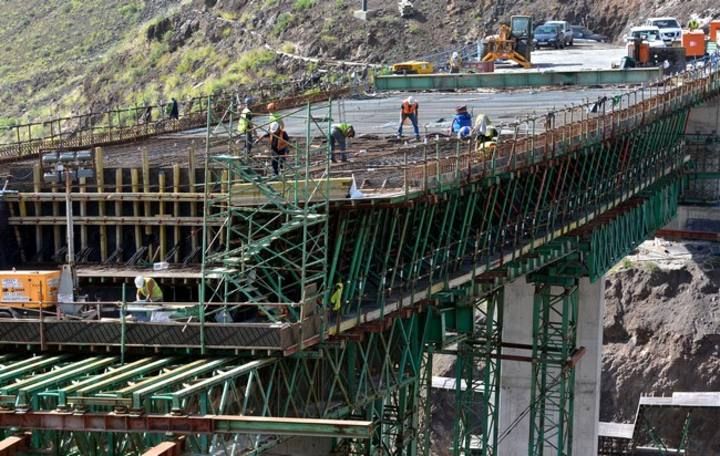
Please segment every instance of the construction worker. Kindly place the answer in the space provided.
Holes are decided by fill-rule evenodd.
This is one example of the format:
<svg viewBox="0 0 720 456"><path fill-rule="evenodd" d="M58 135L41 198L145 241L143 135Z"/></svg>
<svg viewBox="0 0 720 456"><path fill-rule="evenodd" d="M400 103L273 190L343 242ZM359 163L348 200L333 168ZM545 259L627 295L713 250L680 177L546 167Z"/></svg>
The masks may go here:
<svg viewBox="0 0 720 456"><path fill-rule="evenodd" d="M270 119L270 123L275 122L279 124L280 128L284 130L285 127L283 119L281 115L275 112L278 106L273 102L267 104L266 108Z"/></svg>
<svg viewBox="0 0 720 456"><path fill-rule="evenodd" d="M403 126L406 119L410 119L413 126L415 135L418 142L420 139L418 124L418 111L419 105L414 98L415 97L410 96L401 104L401 120L400 125L398 131L398 138L402 138L403 134Z"/></svg>
<svg viewBox="0 0 720 456"><path fill-rule="evenodd" d="M462 60L458 52L454 51L451 56L449 63L449 64L450 73L460 73L460 72L462 68Z"/></svg>
<svg viewBox="0 0 720 456"><path fill-rule="evenodd" d="M171 97L171 102L168 108L168 117L171 119L178 119L179 117L179 108L178 103L175 97Z"/></svg>
<svg viewBox="0 0 720 456"><path fill-rule="evenodd" d="M490 119L487 115L483 114L479 114L476 119L473 130L478 142L483 142L490 141L497 137L497 131L493 125Z"/></svg>
<svg viewBox="0 0 720 456"><path fill-rule="evenodd" d="M137 276L134 281L137 290L136 293L136 301L155 302L163 302L163 293L160 287L153 278L141 276Z"/></svg>
<svg viewBox="0 0 720 456"><path fill-rule="evenodd" d="M697 30L700 26L700 23L697 14L692 14L690 19L689 19L687 28L691 31Z"/></svg>
<svg viewBox="0 0 720 456"><path fill-rule="evenodd" d="M279 175L280 169L284 167L285 158L288 154L290 142L289 141L289 137L287 133L278 122L273 122L270 126L270 134L263 137L270 137L271 150L272 156L272 167L275 176Z"/></svg>
<svg viewBox="0 0 720 456"><path fill-rule="evenodd" d="M353 125L346 123L332 125L330 137L331 157L332 162L336 162L336 153L335 155L336 143L339 147L340 151L340 158L342 162L347 161L346 146L346 138L351 138L355 137L355 131Z"/></svg>
<svg viewBox="0 0 720 456"><path fill-rule="evenodd" d="M254 128L252 122L253 114L250 109L251 100L249 97L244 99L244 107L240 114L238 124L238 133L244 137L246 155L250 155L254 141L253 140L253 136Z"/></svg>
<svg viewBox="0 0 720 456"><path fill-rule="evenodd" d="M456 107L456 113L452 123L450 131L451 135L456 135L460 138L465 138L471 136L472 124L472 117L467 110L467 106L464 105Z"/></svg>

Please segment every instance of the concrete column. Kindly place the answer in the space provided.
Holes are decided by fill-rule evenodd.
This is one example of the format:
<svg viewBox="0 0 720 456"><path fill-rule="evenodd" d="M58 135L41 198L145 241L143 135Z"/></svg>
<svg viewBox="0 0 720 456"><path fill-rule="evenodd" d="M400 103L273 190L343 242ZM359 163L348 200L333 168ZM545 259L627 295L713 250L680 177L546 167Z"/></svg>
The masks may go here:
<svg viewBox="0 0 720 456"><path fill-rule="evenodd" d="M686 130L686 134L716 134L720 129L720 101L714 99L691 109L688 120Z"/></svg>
<svg viewBox="0 0 720 456"><path fill-rule="evenodd" d="M500 390L499 431L501 435L506 431L517 418L525 412L530 403L531 369L531 363L503 360L501 368ZM534 285L527 283L523 277L504 287L503 342L531 344L532 340L532 317L533 311ZM526 414L523 418L503 440L499 445L498 454L505 456L527 456L528 452L529 428L529 414ZM516 350L504 348L502 353L529 356L529 352L525 350Z"/></svg>
<svg viewBox="0 0 720 456"><path fill-rule="evenodd" d="M575 390L573 444L573 455L598 455L598 430L599 422L601 369L603 322L605 309L604 292L604 284L605 280L604 275L593 284L586 278L581 279L579 285L579 318L577 332L577 346L584 346L586 350L585 354L576 367L575 378Z"/></svg>
<svg viewBox="0 0 720 456"><path fill-rule="evenodd" d="M602 345L602 329L604 313L604 277L591 284L587 278L579 280L579 313L577 345L586 347L586 353L576 367L575 398L574 402L573 455L597 455ZM500 416L500 433L504 432L529 407L532 369L530 363L503 360L501 371ZM503 342L531 344L534 286L521 279L505 287ZM499 445L499 454L505 456L526 456L528 452L529 430L529 412ZM528 351L504 349L503 354L515 354L528 356Z"/></svg>

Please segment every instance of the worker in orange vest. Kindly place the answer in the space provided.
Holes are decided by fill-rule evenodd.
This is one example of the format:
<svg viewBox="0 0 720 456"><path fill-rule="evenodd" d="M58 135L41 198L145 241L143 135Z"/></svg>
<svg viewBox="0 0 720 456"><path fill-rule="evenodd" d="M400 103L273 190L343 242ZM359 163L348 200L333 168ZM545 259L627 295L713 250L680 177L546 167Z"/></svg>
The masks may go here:
<svg viewBox="0 0 720 456"><path fill-rule="evenodd" d="M418 142L420 139L418 124L418 109L419 105L411 95L402 103L401 110L401 121L399 127L397 136L400 138L403 136L403 126L406 119L410 119L413 126L415 135Z"/></svg>

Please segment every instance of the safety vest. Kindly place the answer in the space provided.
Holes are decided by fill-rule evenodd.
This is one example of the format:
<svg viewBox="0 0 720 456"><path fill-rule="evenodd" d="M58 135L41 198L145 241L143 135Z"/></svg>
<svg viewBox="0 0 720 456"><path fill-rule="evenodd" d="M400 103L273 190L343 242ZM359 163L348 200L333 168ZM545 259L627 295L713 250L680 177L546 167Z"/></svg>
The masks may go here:
<svg viewBox="0 0 720 456"><path fill-rule="evenodd" d="M238 132L242 134L248 132L251 128L251 123L252 113L248 108L244 108L240 115L238 126Z"/></svg>
<svg viewBox="0 0 720 456"><path fill-rule="evenodd" d="M342 283L337 283L334 293L331 295L330 302L332 305L332 310L336 312L340 310L342 305L342 296L344 287Z"/></svg>
<svg viewBox="0 0 720 456"><path fill-rule="evenodd" d="M153 301L163 301L163 293L159 285L155 282L153 278L145 278L145 284L142 289L138 289L137 294L144 299L150 298ZM149 285L152 281L152 294L150 297Z"/></svg>
<svg viewBox="0 0 720 456"><path fill-rule="evenodd" d="M405 114L414 114L416 113L418 108L418 102L411 104L405 100L402 105L402 113Z"/></svg>
<svg viewBox="0 0 720 456"><path fill-rule="evenodd" d="M347 137L351 128L353 126L347 123L336 124L335 126L343 135Z"/></svg>

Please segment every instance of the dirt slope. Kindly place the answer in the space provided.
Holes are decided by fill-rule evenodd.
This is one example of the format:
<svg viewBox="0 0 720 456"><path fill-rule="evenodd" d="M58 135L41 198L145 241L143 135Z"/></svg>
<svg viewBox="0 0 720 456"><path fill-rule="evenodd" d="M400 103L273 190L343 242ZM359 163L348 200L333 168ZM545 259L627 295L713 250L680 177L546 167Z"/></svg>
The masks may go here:
<svg viewBox="0 0 720 456"><path fill-rule="evenodd" d="M627 260L623 269L611 274L606 278L603 364L601 412L601 421L633 422L640 395L669 396L674 391L720 391L720 264L718 254L710 249L718 249L710 244L689 244L691 256L677 254L671 245L666 248L660 247L660 251L667 250L672 261ZM715 424L720 416L719 412L709 412L703 415L693 415L692 438L694 454L720 454L720 432ZM669 433L678 432L682 424L674 422Z"/></svg>

